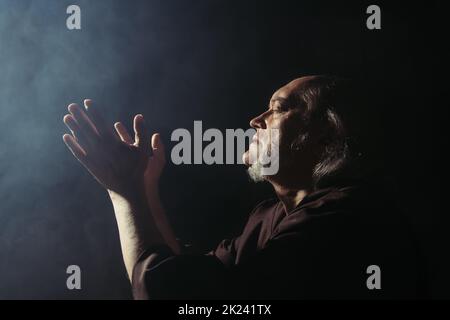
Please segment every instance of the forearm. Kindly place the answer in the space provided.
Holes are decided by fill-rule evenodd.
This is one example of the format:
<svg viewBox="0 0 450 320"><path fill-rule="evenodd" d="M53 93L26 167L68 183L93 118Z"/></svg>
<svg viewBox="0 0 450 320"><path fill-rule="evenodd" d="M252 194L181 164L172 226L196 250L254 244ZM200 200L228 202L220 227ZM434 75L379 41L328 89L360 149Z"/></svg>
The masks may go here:
<svg viewBox="0 0 450 320"><path fill-rule="evenodd" d="M172 250L176 254L180 254L181 250L179 243L171 226L163 206L160 199L159 192L159 188L156 184L155 186L147 186L146 191L146 196L148 204L156 225L160 233L164 240L167 244Z"/></svg>
<svg viewBox="0 0 450 320"><path fill-rule="evenodd" d="M118 228L122 252L125 265L130 281L132 280L132 274L133 268L140 254L146 249L152 246L164 244L164 241L155 223L145 198L145 192L141 188L137 188L133 191L126 195L122 195L112 191L108 190L113 205Z"/></svg>

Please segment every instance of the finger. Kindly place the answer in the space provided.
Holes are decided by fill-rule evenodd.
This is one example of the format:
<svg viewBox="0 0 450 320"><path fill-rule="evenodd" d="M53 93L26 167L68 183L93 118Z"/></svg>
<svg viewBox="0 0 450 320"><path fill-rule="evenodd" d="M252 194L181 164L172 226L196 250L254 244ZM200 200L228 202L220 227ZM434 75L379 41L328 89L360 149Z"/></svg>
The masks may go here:
<svg viewBox="0 0 450 320"><path fill-rule="evenodd" d="M88 142L86 141L86 137L84 136L82 131L80 129L78 124L75 120L72 115L68 114L64 116L63 121L67 127L68 127L72 134L75 139L80 146L85 149L88 145Z"/></svg>
<svg viewBox="0 0 450 320"><path fill-rule="evenodd" d="M142 114L139 114L134 117L134 123L135 141L135 145L140 148L143 152L148 153L150 146L150 142L148 136L147 130L144 122L144 118Z"/></svg>
<svg viewBox="0 0 450 320"><path fill-rule="evenodd" d="M102 115L98 112L98 108L92 107L93 103L91 99L85 99L84 102L84 106L87 114L94 125L95 129L96 128L99 135L103 135L111 133L111 131Z"/></svg>
<svg viewBox="0 0 450 320"><path fill-rule="evenodd" d="M63 141L64 141L66 145L72 153L80 162L84 163L87 154L86 153L83 149L77 142L74 137L68 134L64 134L63 137Z"/></svg>
<svg viewBox="0 0 450 320"><path fill-rule="evenodd" d="M159 159L164 162L165 162L165 147L162 141L161 137L159 133L156 133L152 135L151 144L153 155L155 157Z"/></svg>
<svg viewBox="0 0 450 320"><path fill-rule="evenodd" d="M68 106L69 113L70 112L71 113L73 117L76 121L79 126L80 129L83 133L88 139L93 141L97 138L99 137L98 132L95 126L86 114L83 109L78 106L78 105L73 103Z"/></svg>
<svg viewBox="0 0 450 320"><path fill-rule="evenodd" d="M116 122L114 125L114 127L118 135L122 141L130 145L134 143L134 142L128 131L125 127L121 122Z"/></svg>

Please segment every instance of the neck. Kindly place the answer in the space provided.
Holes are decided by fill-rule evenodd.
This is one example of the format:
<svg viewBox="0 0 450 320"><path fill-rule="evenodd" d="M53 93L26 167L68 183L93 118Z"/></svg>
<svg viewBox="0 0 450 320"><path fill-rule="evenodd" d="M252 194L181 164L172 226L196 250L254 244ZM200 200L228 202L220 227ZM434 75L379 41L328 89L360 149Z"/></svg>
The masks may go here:
<svg viewBox="0 0 450 320"><path fill-rule="evenodd" d="M301 187L291 187L275 183L272 183L274 189L277 196L283 204L285 211L287 214L300 204L300 203L310 192L311 188Z"/></svg>

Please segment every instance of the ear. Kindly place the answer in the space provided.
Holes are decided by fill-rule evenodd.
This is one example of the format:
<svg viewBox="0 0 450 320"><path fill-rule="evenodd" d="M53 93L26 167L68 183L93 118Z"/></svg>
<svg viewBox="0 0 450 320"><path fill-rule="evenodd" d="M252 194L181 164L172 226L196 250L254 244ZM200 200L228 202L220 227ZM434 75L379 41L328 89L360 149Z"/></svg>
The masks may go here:
<svg viewBox="0 0 450 320"><path fill-rule="evenodd" d="M309 134L307 133L300 133L294 140L291 144L290 147L291 151L297 151L301 149L307 142L309 139Z"/></svg>
<svg viewBox="0 0 450 320"><path fill-rule="evenodd" d="M331 133L328 125L324 124L326 123L321 121L317 121L313 123L315 124L310 125L309 129L308 130L308 135L309 135L308 139L311 144L318 147L322 147L328 144L332 137L330 135Z"/></svg>
<svg viewBox="0 0 450 320"><path fill-rule="evenodd" d="M329 132L324 132L317 137L317 141L318 145L323 146L327 146L331 139L330 134Z"/></svg>

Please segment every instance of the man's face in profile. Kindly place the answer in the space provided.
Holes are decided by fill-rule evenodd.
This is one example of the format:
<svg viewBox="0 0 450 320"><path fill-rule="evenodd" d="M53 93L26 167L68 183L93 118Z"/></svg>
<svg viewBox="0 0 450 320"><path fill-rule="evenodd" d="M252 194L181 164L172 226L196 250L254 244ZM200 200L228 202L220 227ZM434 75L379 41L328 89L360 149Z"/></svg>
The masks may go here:
<svg viewBox="0 0 450 320"><path fill-rule="evenodd" d="M292 144L302 132L302 112L299 106L295 105L293 97L296 91L301 85L307 81L307 77L296 79L276 91L270 99L268 109L261 114L250 121L250 126L257 130L252 140L248 151L243 154L243 161L249 168L249 172L252 178L256 181L260 181L266 178L261 171L262 164L259 162L250 161L253 159L259 159L263 156L270 156L273 147L277 146L279 150L279 167L281 171L292 162ZM283 174L280 171L275 175Z"/></svg>

